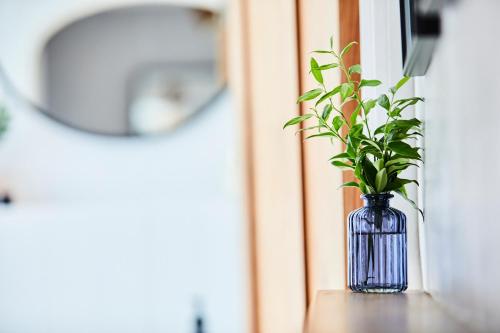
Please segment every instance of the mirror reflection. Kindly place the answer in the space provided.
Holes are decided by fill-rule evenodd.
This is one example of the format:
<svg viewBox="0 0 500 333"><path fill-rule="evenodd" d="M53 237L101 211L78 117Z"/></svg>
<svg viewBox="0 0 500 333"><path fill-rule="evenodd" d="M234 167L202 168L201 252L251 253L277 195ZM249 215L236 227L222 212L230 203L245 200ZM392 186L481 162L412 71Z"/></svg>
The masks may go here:
<svg viewBox="0 0 500 333"><path fill-rule="evenodd" d="M220 14L212 10L174 5L142 5L105 10L67 22L48 33L38 58L33 61L39 64L39 70L33 79L38 82L39 92L24 91L22 83L12 82L21 95L26 96L46 114L55 120L80 130L99 134L124 136L157 134L172 131L208 106L225 85L223 76ZM0 60L9 78L9 65L16 62L7 52Z"/></svg>

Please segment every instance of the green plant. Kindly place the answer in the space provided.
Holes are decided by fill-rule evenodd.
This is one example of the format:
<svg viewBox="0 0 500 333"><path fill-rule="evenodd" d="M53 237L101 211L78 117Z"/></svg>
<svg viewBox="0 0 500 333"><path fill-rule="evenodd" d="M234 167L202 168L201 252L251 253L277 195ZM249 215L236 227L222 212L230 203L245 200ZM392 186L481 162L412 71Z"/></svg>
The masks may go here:
<svg viewBox="0 0 500 333"><path fill-rule="evenodd" d="M360 91L364 88L380 86L381 81L372 79L354 79L355 74L361 75L361 67L358 63L347 68L344 60L345 56L356 42L351 42L338 53L333 50L333 42L330 38L330 50L318 50L313 52L333 56L333 62L320 65L313 56L310 61L310 72L318 84L318 88L308 91L298 98L297 103L309 101L313 103L309 113L294 118L285 123L284 128L301 123L311 118L317 119L313 126L298 129L308 133L306 139L321 137L339 141L343 144L343 152L330 158L331 164L342 169L352 170L357 181L345 183L341 187L358 187L363 194L375 194L395 191L416 207L415 203L408 198L405 186L411 183L419 184L416 180L401 178L400 173L412 165L418 166L418 161L422 161L419 149L411 142L422 133L422 122L415 118L405 119L402 113L406 108L422 101L421 97L401 98L396 97L398 91L410 78L405 76L386 93L381 95L376 99L362 99ZM344 75L346 81L331 89L327 88L322 73L328 70L340 70ZM385 112L387 121L372 132L369 125L368 117L371 112ZM344 107L349 103L354 103L355 108L352 114L345 114ZM333 101L337 94L340 98L339 104Z"/></svg>

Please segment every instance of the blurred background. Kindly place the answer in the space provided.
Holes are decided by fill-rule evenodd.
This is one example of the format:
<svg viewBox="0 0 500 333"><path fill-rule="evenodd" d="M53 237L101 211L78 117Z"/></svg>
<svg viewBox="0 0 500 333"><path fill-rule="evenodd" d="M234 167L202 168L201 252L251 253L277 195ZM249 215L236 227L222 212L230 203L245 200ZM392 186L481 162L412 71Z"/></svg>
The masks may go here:
<svg viewBox="0 0 500 333"><path fill-rule="evenodd" d="M243 332L246 328L246 237L242 207L242 176L239 171L237 117L225 77L223 1L161 1L153 3L120 0L98 1L65 0L17 1L1 0L0 5L0 26L2 101L9 111L10 125L0 148L0 192L13 201L1 207L0 243L0 332Z"/></svg>

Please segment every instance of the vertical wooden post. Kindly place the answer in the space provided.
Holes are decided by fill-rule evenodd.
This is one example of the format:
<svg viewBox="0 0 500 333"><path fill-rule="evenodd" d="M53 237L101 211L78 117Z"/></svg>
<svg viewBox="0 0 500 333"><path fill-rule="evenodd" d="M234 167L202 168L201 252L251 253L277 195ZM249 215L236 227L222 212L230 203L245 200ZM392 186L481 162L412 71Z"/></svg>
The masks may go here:
<svg viewBox="0 0 500 333"><path fill-rule="evenodd" d="M338 189L342 182L342 172L328 163L328 158L339 153L342 147L336 142L333 146L329 140L302 141L303 153L304 225L308 299L312 300L318 290L331 289L341 289L345 287L345 227L342 190ZM312 50L329 48L329 37L334 36L335 49L339 47L339 23L338 0L297 0L297 12L299 44L300 84L301 92L316 88L318 84L309 73L311 56L321 63L328 63L333 60L330 55L311 54ZM338 70L333 69L323 72L327 88L331 89L340 83L340 75ZM309 107L313 107L315 103L302 103L302 113L309 113ZM310 119L303 127L316 125L314 120Z"/></svg>
<svg viewBox="0 0 500 333"><path fill-rule="evenodd" d="M300 139L291 132L282 130L283 124L289 119L299 114L299 109L295 102L299 92L298 79L296 0L263 1L259 0L239 0L242 30L241 57L237 61L241 63L240 98L242 117L242 130L245 134L246 154L244 158L248 173L247 194L248 218L252 256L251 260L254 320L253 333L301 333L306 306L306 293L303 221L302 165Z"/></svg>
<svg viewBox="0 0 500 333"><path fill-rule="evenodd" d="M248 54L249 44L247 15L244 0L231 1L228 8L226 37L227 41L226 51L229 87L235 102L238 123L237 127L240 134L241 150L239 158L243 161L240 176L242 178L244 204L247 226L246 230L247 236L247 242L242 248L247 254L247 270L248 274L247 283L247 317L248 329L244 333L260 333L259 329L260 325L258 312L259 296L256 249L255 202L253 143L252 135L253 131L252 122L250 87L251 77L250 69L248 65Z"/></svg>

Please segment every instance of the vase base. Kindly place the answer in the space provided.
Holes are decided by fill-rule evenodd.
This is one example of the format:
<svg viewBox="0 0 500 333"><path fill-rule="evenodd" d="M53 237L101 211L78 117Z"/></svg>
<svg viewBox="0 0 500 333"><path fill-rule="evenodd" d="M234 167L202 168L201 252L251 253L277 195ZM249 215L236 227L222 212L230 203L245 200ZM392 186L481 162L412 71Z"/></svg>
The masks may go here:
<svg viewBox="0 0 500 333"><path fill-rule="evenodd" d="M377 288L375 289L366 289L354 290L354 292L367 293L399 293L405 290L401 289L393 289L381 288Z"/></svg>
<svg viewBox="0 0 500 333"><path fill-rule="evenodd" d="M371 286L364 285L360 286L349 286L349 287L353 292L366 293L399 293L405 291L407 288L407 286Z"/></svg>

